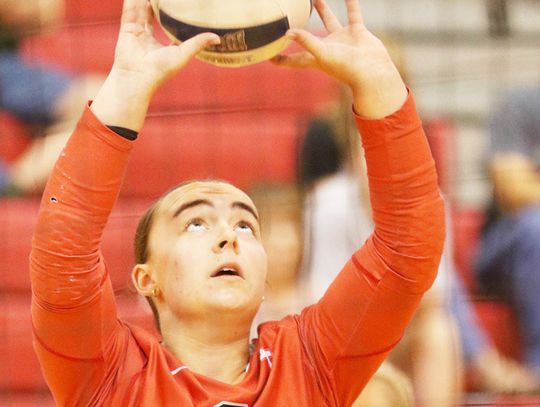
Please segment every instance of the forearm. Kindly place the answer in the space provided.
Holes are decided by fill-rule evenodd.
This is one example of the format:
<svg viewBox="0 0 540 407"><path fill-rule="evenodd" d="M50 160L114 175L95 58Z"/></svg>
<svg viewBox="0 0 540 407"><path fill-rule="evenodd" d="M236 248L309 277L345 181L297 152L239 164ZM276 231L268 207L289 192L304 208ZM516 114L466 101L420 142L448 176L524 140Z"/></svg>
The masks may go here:
<svg viewBox="0 0 540 407"><path fill-rule="evenodd" d="M52 173L43 195L38 221L34 235L31 257L32 285L36 298L44 303L65 307L77 306L91 301L104 279L104 270L99 249L102 233L118 194L132 143L109 130L102 124L87 110L61 155Z"/></svg>
<svg viewBox="0 0 540 407"><path fill-rule="evenodd" d="M344 377L355 371L354 378L344 381L337 392L345 396L339 405L344 405L358 395L353 386L359 386L358 391L392 348L397 344L418 306L423 294L431 285L436 275L444 241L444 217L443 202L439 194L434 163L411 96L397 112L380 120L357 119L365 151L375 226L374 233L345 266L319 303L305 311L303 317L308 326L305 330L307 340L316 344L312 349L315 354L322 353L320 360L325 360L324 370L333 372L334 377ZM337 337L320 335L321 332L335 332Z"/></svg>
<svg viewBox="0 0 540 407"><path fill-rule="evenodd" d="M401 110L383 120L374 121L357 118L357 123L361 134L366 158L375 231L368 243L357 256L367 270L374 270L380 274L376 278L392 278L410 292L421 293L428 289L434 280L442 251L445 231L444 224L444 206L439 192L435 167L426 138L412 100L408 100Z"/></svg>

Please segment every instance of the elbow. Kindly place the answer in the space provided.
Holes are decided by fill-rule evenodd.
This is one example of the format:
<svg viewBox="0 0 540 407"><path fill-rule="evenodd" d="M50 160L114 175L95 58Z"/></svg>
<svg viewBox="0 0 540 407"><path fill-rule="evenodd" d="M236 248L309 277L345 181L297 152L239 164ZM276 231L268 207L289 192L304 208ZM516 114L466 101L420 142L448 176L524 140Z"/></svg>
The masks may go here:
<svg viewBox="0 0 540 407"><path fill-rule="evenodd" d="M422 228L418 232L419 239L417 241L419 251L412 254L419 257L419 274L418 278L420 291L425 292L431 287L437 275L439 268L441 259L445 245L446 233L446 228L445 203L438 192L437 195L429 205L424 214L424 222L422 222Z"/></svg>
<svg viewBox="0 0 540 407"><path fill-rule="evenodd" d="M434 202L433 225L431 236L427 237L429 240L429 245L434 257L435 267L435 272L438 268L444 248L447 234L446 231L446 216L445 203L439 192L436 201Z"/></svg>
<svg viewBox="0 0 540 407"><path fill-rule="evenodd" d="M440 255L442 254L446 233L446 215L445 202L438 189L431 199L427 200L424 208L420 209L421 216L424 218L421 230L418 230L418 234L422 243L426 247L426 251Z"/></svg>
<svg viewBox="0 0 540 407"><path fill-rule="evenodd" d="M444 246L446 232L445 225L445 211L444 202L438 191L428 199L423 200L423 204L410 209L407 214L402 217L403 222L398 226L394 225L394 229L389 233L385 233L380 230L374 234L374 241L380 253L386 253L385 258L389 261L387 265L390 272L407 286L407 291L413 294L422 294L430 288L436 278Z"/></svg>

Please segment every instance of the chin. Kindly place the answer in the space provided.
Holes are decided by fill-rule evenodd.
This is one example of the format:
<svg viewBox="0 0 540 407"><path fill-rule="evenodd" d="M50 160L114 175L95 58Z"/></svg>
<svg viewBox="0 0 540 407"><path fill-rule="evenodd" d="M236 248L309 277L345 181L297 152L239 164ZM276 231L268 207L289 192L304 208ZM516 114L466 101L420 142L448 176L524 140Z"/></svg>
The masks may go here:
<svg viewBox="0 0 540 407"><path fill-rule="evenodd" d="M234 295L231 293L222 293L219 295L217 295L212 304L217 308L223 309L224 310L228 309L236 311L241 310L249 306L249 302L242 298L238 294Z"/></svg>
<svg viewBox="0 0 540 407"><path fill-rule="evenodd" d="M259 307L259 303L256 303L253 298L249 298L237 292L231 291L225 291L227 292L222 292L216 295L212 304L213 308L223 313L232 312L236 314L252 314L256 313Z"/></svg>

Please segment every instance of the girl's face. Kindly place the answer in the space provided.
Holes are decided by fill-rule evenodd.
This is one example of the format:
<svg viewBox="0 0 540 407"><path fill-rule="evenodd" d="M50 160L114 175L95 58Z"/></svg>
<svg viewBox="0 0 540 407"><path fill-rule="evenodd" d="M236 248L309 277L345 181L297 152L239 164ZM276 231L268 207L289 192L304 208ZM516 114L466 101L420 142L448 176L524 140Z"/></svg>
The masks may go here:
<svg viewBox="0 0 540 407"><path fill-rule="evenodd" d="M149 239L149 258L147 263L161 292L163 306L178 318L198 318L217 313L236 313L239 317L252 318L258 309L263 297L267 270L267 257L261 242L258 215L251 199L243 192L229 184L216 182L194 182L174 190L162 200L156 213Z"/></svg>

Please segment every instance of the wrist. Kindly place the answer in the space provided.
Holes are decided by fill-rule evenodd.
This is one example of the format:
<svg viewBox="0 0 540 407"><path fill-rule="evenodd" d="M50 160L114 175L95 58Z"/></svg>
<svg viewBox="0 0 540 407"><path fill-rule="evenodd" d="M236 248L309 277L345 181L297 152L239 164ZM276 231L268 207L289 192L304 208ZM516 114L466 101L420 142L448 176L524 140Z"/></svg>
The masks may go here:
<svg viewBox="0 0 540 407"><path fill-rule="evenodd" d="M145 103L149 103L157 88L155 81L148 80L144 74L123 69L113 66L107 77L106 82L110 87L110 90L112 90L120 96L129 96L138 102Z"/></svg>
<svg viewBox="0 0 540 407"><path fill-rule="evenodd" d="M352 83L351 86L353 97L353 106L354 110L358 115L368 119L381 119L399 110L406 101L408 94L407 88L395 66L391 65L377 70L374 75L372 75L368 78L363 78Z"/></svg>
<svg viewBox="0 0 540 407"><path fill-rule="evenodd" d="M142 127L154 89L137 75L113 68L96 96L91 106L91 109L99 120L106 125L122 127L131 129L138 133Z"/></svg>

